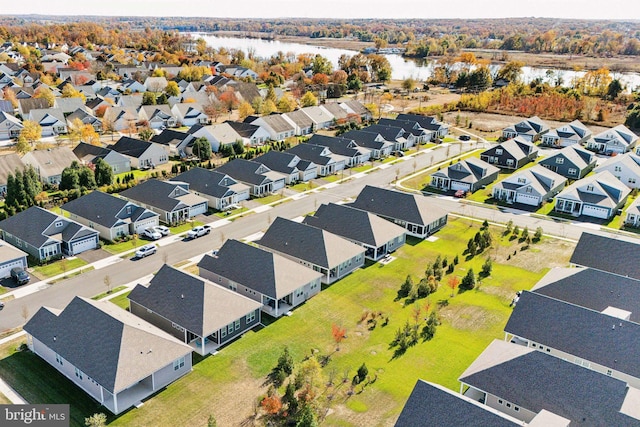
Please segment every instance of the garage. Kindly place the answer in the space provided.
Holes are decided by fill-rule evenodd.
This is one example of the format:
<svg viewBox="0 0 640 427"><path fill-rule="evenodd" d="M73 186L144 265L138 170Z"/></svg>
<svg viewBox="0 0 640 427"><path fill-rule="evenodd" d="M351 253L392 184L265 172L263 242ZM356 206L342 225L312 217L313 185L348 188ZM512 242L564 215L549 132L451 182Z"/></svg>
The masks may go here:
<svg viewBox="0 0 640 427"><path fill-rule="evenodd" d="M135 233L138 234L142 234L145 229L159 225L158 218L154 217L152 218L137 222L136 225Z"/></svg>
<svg viewBox="0 0 640 427"><path fill-rule="evenodd" d="M597 218L607 219L609 217L610 211L609 209L587 205L583 205L582 214L583 215L589 216Z"/></svg>
<svg viewBox="0 0 640 427"><path fill-rule="evenodd" d="M470 184L456 181L451 181L451 190L457 191L458 190L470 191Z"/></svg>
<svg viewBox="0 0 640 427"><path fill-rule="evenodd" d="M274 180L272 186L272 191L274 191L274 192L285 187L286 183L284 178L281 178L283 179Z"/></svg>
<svg viewBox="0 0 640 427"><path fill-rule="evenodd" d="M21 258L21 259L9 261L0 265L0 278L5 278L10 276L10 270L15 267L21 267L27 269L26 258Z"/></svg>
<svg viewBox="0 0 640 427"><path fill-rule="evenodd" d="M207 212L207 206L208 206L207 202L202 202L204 203L197 204L189 207L189 216L192 217L197 216L195 215L203 214Z"/></svg>
<svg viewBox="0 0 640 427"><path fill-rule="evenodd" d="M539 197L535 195L523 194L517 194L516 199L516 203L527 204L527 205L536 206L540 203L540 201Z"/></svg>
<svg viewBox="0 0 640 427"><path fill-rule="evenodd" d="M73 242L71 249L72 255L76 255L85 251L97 248L97 236L92 236L87 238Z"/></svg>

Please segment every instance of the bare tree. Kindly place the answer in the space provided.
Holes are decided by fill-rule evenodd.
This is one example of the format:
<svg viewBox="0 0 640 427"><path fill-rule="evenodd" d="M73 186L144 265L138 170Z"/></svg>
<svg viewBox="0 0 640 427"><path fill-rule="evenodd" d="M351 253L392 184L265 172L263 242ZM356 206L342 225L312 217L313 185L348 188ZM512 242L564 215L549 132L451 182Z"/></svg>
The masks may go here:
<svg viewBox="0 0 640 427"><path fill-rule="evenodd" d="M111 292L111 284L112 286L111 280L109 275L105 275L103 279L103 283L104 283L107 289L107 293L110 294Z"/></svg>

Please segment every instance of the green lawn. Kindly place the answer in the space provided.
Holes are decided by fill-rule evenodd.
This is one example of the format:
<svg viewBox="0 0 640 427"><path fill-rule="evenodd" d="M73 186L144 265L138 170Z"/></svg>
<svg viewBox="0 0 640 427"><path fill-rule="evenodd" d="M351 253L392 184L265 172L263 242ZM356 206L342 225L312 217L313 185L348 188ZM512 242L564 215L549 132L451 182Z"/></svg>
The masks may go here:
<svg viewBox="0 0 640 427"><path fill-rule="evenodd" d="M243 206L237 209L227 210L228 211L215 212L214 216L225 219L229 216L240 214L249 210L249 209Z"/></svg>
<svg viewBox="0 0 640 427"><path fill-rule="evenodd" d="M262 204L267 205L281 200L285 198L285 196L284 195L280 193L276 193L271 195L254 199L256 201Z"/></svg>
<svg viewBox="0 0 640 427"><path fill-rule="evenodd" d="M467 242L478 230L479 224L461 219L450 219L449 225L438 232L436 242L411 240L393 255L397 258L387 265L371 264L327 288L305 304L295 309L292 316L279 319L261 330L250 332L214 356L197 359L192 372L147 401L143 407L129 411L114 420L112 425L133 426L167 425L169 419L175 425L205 425L208 416L214 413L219 425L239 425L252 411L253 401L266 390L260 387L286 344L289 348L297 364L315 348L323 355L330 355L330 361L323 370L325 377L334 371L340 378L345 371L350 378L364 361L377 380L361 393L333 402L334 410L322 425L334 426L391 425L398 415L417 379L422 378L458 390L457 378L492 340L503 338L503 328L510 313L509 303L516 290L530 289L552 265L567 265L572 246L567 243L545 239L525 252L521 251L522 244L501 235L502 228L491 229L495 245L488 252L495 260L492 274L474 290L456 294L452 299L444 277L439 290L428 298L432 309L445 300L449 304L438 311L441 322L434 339L409 348L405 354L395 358L389 345L398 329L411 319L414 305L404 306L403 301L395 301L397 290L409 273L416 284L424 274L425 268L440 254L451 262L456 255L461 259L453 274L463 276L470 267L478 273L487 253L468 260L462 254ZM38 358L26 352L0 359L0 375L35 402L72 402L72 425L80 425L84 417L98 411L97 405ZM372 330L367 323L360 322L363 312L381 312L390 319L387 326L378 325ZM347 338L336 353L331 333L332 323L345 326ZM113 299L114 303L124 307L124 295ZM418 300L419 307L424 307L427 300Z"/></svg>
<svg viewBox="0 0 640 427"><path fill-rule="evenodd" d="M204 223L200 221L194 220L192 220L176 226L170 227L170 230L171 234L179 234L185 232L186 232L197 226L204 225Z"/></svg>
<svg viewBox="0 0 640 427"><path fill-rule="evenodd" d="M334 175L325 176L321 178L323 180L330 183L333 182L337 181L343 178L342 174L332 174Z"/></svg>
<svg viewBox="0 0 640 427"><path fill-rule="evenodd" d="M87 262L79 258L75 258L71 259L63 259L55 261L45 265L39 266L35 266L33 269L36 275L41 278L45 279L51 277L56 276L80 267L87 265Z"/></svg>
<svg viewBox="0 0 640 427"><path fill-rule="evenodd" d="M112 254L117 254L140 247L148 243L147 239L142 239L138 237L137 238L131 239L127 241L123 241L118 243L110 243L104 242L102 249Z"/></svg>
<svg viewBox="0 0 640 427"><path fill-rule="evenodd" d="M115 304L121 308L126 309L128 309L129 305L129 302L127 298L130 292L126 292L122 294L110 299L109 301L114 304Z"/></svg>
<svg viewBox="0 0 640 427"><path fill-rule="evenodd" d="M289 189L299 192L303 192L308 191L314 188L315 188L315 186L313 182L309 181L310 182L300 182L294 185L289 187Z"/></svg>
<svg viewBox="0 0 640 427"><path fill-rule="evenodd" d="M373 165L369 163L366 163L362 165L357 167L350 168L351 171L359 173L360 172L364 172L372 169L373 167Z"/></svg>
<svg viewBox="0 0 640 427"><path fill-rule="evenodd" d="M119 286L109 291L111 292L105 292L92 297L93 300L100 300L111 294L116 293L124 289L126 289L126 286Z"/></svg>

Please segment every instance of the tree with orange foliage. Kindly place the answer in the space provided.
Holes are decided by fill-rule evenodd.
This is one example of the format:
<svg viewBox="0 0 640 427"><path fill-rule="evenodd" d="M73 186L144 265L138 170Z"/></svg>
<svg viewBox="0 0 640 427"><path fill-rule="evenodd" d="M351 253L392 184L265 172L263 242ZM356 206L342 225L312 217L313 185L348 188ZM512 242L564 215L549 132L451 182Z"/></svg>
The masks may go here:
<svg viewBox="0 0 640 427"><path fill-rule="evenodd" d="M313 84L318 85L327 85L329 82L329 78L326 74L322 73L317 73L313 75L312 80Z"/></svg>
<svg viewBox="0 0 640 427"><path fill-rule="evenodd" d="M282 408L282 403L280 398L276 394L272 394L274 395L264 397L261 402L261 406L263 410L270 415L274 415L279 413Z"/></svg>
<svg viewBox="0 0 640 427"><path fill-rule="evenodd" d="M346 336L346 328L340 326L336 324L332 324L332 336L337 345L336 347L336 351L340 351L340 344L344 339Z"/></svg>
<svg viewBox="0 0 640 427"><path fill-rule="evenodd" d="M455 290L458 286L460 283L460 279L457 275L455 276L450 276L447 281L447 285L451 288L452 292L451 293L451 297L455 296L454 295Z"/></svg>
<svg viewBox="0 0 640 427"><path fill-rule="evenodd" d="M232 87L227 90L218 96L219 100L226 108L228 112L230 112L238 107L239 102Z"/></svg>

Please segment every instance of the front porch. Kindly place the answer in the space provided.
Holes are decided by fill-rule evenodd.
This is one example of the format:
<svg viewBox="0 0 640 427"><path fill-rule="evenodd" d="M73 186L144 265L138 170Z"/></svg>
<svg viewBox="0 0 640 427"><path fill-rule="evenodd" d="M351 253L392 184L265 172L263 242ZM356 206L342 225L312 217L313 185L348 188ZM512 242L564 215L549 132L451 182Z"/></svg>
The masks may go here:
<svg viewBox="0 0 640 427"><path fill-rule="evenodd" d="M569 200L557 199L556 204L554 209L558 212L566 213L577 217L581 215L582 209L582 202L575 201Z"/></svg>

